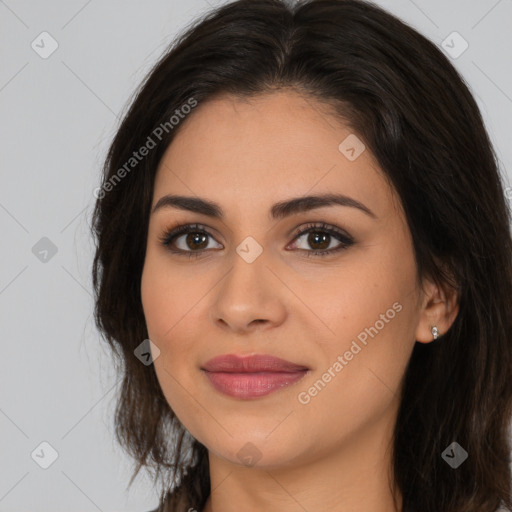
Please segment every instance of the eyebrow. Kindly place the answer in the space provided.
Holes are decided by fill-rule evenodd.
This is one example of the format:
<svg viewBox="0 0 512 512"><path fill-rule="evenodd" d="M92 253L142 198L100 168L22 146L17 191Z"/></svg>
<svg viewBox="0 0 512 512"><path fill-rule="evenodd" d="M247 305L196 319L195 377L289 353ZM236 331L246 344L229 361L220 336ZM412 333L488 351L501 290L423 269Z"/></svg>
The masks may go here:
<svg viewBox="0 0 512 512"><path fill-rule="evenodd" d="M369 208L360 202L348 196L340 194L324 194L322 195L311 195L298 197L275 203L270 210L270 217L277 220L290 216L294 214L304 212L323 207L338 205L356 208L373 218L378 217ZM224 219L224 213L221 207L217 203L197 197L174 195L166 195L161 197L153 208L151 214L162 208L172 208L190 211L219 219Z"/></svg>

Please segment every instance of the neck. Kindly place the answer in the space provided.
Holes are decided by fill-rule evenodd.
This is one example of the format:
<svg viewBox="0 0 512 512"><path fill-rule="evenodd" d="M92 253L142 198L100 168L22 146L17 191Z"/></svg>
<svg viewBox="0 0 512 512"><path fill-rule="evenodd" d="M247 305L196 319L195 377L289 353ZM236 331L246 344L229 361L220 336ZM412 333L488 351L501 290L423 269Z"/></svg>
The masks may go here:
<svg viewBox="0 0 512 512"><path fill-rule="evenodd" d="M269 467L243 467L209 452L209 465L212 490L203 512L233 512L241 510L249 512L295 512L299 510L321 512L358 512L365 510L376 512L401 512L402 500L399 492L395 493L396 507L390 484L393 480L391 439L393 434L394 423L388 414L342 441L337 449L332 449L327 453L319 453L314 457L298 457L284 465Z"/></svg>

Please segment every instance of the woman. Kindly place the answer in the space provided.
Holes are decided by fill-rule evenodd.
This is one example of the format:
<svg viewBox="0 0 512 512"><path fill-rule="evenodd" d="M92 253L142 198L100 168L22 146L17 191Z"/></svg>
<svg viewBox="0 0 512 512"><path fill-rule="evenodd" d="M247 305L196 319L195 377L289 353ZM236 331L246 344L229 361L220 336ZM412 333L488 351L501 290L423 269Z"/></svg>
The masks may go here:
<svg viewBox="0 0 512 512"><path fill-rule="evenodd" d="M117 438L138 463L130 483L144 465L163 483L159 511L204 511L257 510L489 512L512 505L509 428L511 412L512 254L510 215L496 159L477 106L463 80L437 46L374 4L356 0L314 0L290 6L279 0L238 0L211 12L176 41L143 82L110 147L93 219L97 248L93 269L97 324L122 364L124 382L116 413Z"/></svg>

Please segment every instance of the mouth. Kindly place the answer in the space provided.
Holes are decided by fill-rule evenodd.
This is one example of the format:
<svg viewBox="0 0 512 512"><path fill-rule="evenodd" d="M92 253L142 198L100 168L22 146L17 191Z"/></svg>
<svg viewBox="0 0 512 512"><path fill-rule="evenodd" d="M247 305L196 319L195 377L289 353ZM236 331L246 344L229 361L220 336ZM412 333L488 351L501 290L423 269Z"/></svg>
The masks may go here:
<svg viewBox="0 0 512 512"><path fill-rule="evenodd" d="M201 369L216 390L225 395L241 399L251 399L261 397L284 388L303 378L310 369L306 366L294 363L269 355L239 356L232 354L215 357L204 364Z"/></svg>

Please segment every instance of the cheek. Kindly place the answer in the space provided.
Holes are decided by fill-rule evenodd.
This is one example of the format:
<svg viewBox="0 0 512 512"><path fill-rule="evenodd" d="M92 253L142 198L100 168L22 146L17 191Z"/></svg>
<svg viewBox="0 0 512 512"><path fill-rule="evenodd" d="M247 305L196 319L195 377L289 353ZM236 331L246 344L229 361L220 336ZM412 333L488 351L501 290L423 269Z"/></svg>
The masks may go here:
<svg viewBox="0 0 512 512"><path fill-rule="evenodd" d="M166 383L163 390L171 389L176 384L171 375L180 382L188 377L187 372L191 363L194 364L197 356L194 352L195 345L194 340L195 331L189 327L197 325L204 313L201 309L201 298L206 294L201 286L183 285L183 270L173 270L166 257L149 251L146 258L141 280L141 297L149 338L159 347L160 355L155 361L155 366L159 379L164 379Z"/></svg>
<svg viewBox="0 0 512 512"><path fill-rule="evenodd" d="M403 260L398 267L392 258L387 259L381 250L378 256L371 261L367 258L355 262L345 269L341 269L325 282L322 293L317 292L309 293L308 297L314 298L310 304L329 328L330 332L326 338L332 340L334 345L340 340L350 340L374 326L380 333L389 332L404 322L406 306L410 313L414 295L414 268ZM363 342L365 337L363 333L360 338Z"/></svg>
<svg viewBox="0 0 512 512"><path fill-rule="evenodd" d="M402 233L397 233L392 243L384 239L364 249L364 257L354 259L354 263L339 271L333 279L328 282L323 295L317 295L316 310L321 311L321 316L331 332L321 342L325 358L323 362L326 370L337 361L338 356L342 356L346 362L342 372L347 380L345 384L357 395L363 393L361 379L368 385L387 386L394 391L399 385L413 347L415 327L418 320L416 278L416 268L412 248Z"/></svg>
<svg viewBox="0 0 512 512"><path fill-rule="evenodd" d="M172 267L163 255L157 254L156 250L148 250L141 279L141 297L144 314L150 338L164 345L173 337L179 324L187 320L189 315L193 313L193 306L198 300L198 290L189 286L180 286L180 271L171 271Z"/></svg>
<svg viewBox="0 0 512 512"><path fill-rule="evenodd" d="M159 266L156 260L149 255L146 258L141 280L141 297L144 314L148 330L149 337L156 342L169 327L171 319L168 312L173 310L172 306L168 301L173 298L166 293L166 280L162 278Z"/></svg>
<svg viewBox="0 0 512 512"><path fill-rule="evenodd" d="M187 390L194 389L193 375L189 372L190 363L194 360L189 348L193 344L187 343L187 322L193 317L194 311L192 305L196 303L198 299L194 297L187 297L185 292L179 285L179 276L170 274L164 258L154 256L149 250L146 259L141 280L141 296L149 337L158 347L160 351L159 357L154 360L154 368L163 393L168 403L180 421L189 427L191 419L203 412ZM178 295L175 290L181 290Z"/></svg>
<svg viewBox="0 0 512 512"><path fill-rule="evenodd" d="M414 345L411 326L414 320L415 310L405 284L402 289L395 287L396 283L381 280L378 287L370 286L364 289L354 287L352 295L346 294L338 305L344 308L343 314L333 315L327 321L335 334L321 342L322 360L311 379L300 387L302 403L309 401L304 407L304 421L317 425L321 421L325 440L347 438L374 422L398 404L402 379ZM318 448L328 449L329 441L317 440Z"/></svg>

